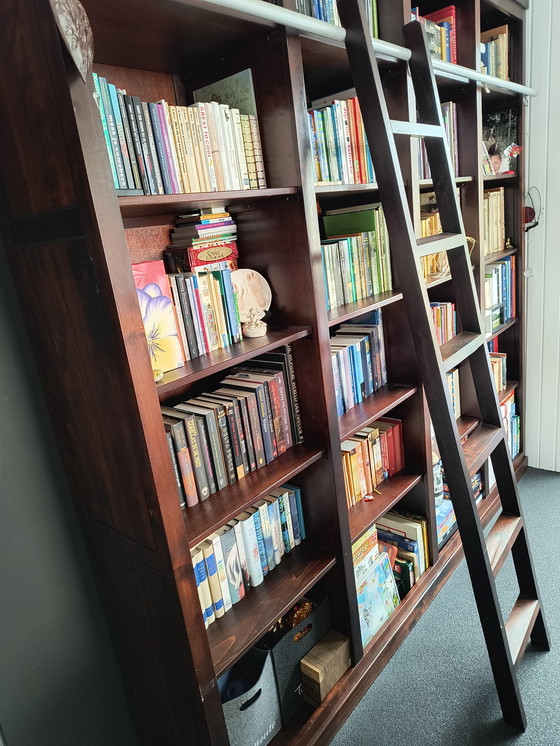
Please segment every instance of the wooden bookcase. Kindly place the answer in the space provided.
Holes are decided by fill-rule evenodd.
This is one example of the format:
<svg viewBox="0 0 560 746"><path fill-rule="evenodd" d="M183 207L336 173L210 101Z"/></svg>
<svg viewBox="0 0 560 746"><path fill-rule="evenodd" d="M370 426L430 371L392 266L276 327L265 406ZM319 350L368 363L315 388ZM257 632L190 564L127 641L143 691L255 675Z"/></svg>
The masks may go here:
<svg viewBox="0 0 560 746"><path fill-rule="evenodd" d="M96 69L143 99L188 103L191 90L246 68L252 69L269 188L257 191L117 198L113 186L91 78L84 84L59 38L48 0L23 3L10 0L0 34L7 61L0 76L5 128L0 142L3 235L72 492L95 568L142 744L228 743L216 679L262 636L276 619L313 587L328 595L333 626L351 638L353 666L316 711L304 706L275 739L275 743L323 743L334 734L460 561L463 552L457 534L438 552L435 531L429 421L401 295L396 292L326 313L317 209L376 201L376 187L315 187L307 126L307 103L352 87L344 48L237 12L194 0L83 0L94 34ZM238 224L241 264L265 274L273 290L272 318L267 336L198 358L154 385L130 265L132 261L159 258L174 216L187 208L226 204ZM265 468L186 512L179 507L159 407L214 381L232 365L289 342L292 346L305 440ZM289 479L302 487L308 537L257 590L205 631L188 549L269 491ZM361 644L350 544L381 515L396 504L426 515L430 526L430 567L365 651ZM328 336L338 324L383 306L390 385L337 419ZM442 102L451 98L458 103L462 206L468 234L477 240L472 260L481 293L484 261L480 248L482 225L481 116L484 105L517 107L522 138L523 104L518 94L485 93L479 85L440 75ZM346 509L339 441L387 412L403 419L406 469L385 483L379 500ZM458 0L460 63L476 69L479 28L510 22L516 59L515 80L521 82L523 8L512 0ZM498 180L507 189L508 220L517 255L518 317L500 331L520 409L523 404L522 356L523 166L517 176ZM410 4L378 0L381 38L401 44L400 27L408 19ZM461 429L473 430L469 448L474 470L487 462L489 447L469 406L469 381L465 382ZM410 104L402 64L388 61L382 65L392 110L405 115ZM418 185L410 151L401 150L412 210L418 210ZM479 505L484 524L497 512L499 502L494 489ZM444 282L430 289L434 299L450 299ZM446 3L427 0L420 10L427 13ZM514 464L519 475L527 464L522 452Z"/></svg>

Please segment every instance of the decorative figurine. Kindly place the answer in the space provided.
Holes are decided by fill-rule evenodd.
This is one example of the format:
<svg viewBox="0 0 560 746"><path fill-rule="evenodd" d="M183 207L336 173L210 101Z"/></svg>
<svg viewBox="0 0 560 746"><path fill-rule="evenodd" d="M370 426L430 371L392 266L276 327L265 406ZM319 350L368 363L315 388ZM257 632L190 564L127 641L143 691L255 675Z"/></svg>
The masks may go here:
<svg viewBox="0 0 560 746"><path fill-rule="evenodd" d="M264 336L267 330L267 325L261 320L264 316L264 312L253 307L246 316L246 320L242 325L242 332L244 337L252 338Z"/></svg>

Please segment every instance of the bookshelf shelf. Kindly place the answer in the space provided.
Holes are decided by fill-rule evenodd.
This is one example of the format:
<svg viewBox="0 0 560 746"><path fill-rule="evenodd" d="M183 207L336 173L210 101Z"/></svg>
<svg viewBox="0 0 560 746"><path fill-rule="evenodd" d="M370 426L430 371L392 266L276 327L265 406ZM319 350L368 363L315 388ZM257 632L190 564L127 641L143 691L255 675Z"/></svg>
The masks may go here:
<svg viewBox="0 0 560 746"><path fill-rule="evenodd" d="M498 397L500 404L504 402L513 391L518 387L519 383L518 381L514 381L508 380L506 387L503 391L498 392Z"/></svg>
<svg viewBox="0 0 560 746"><path fill-rule="evenodd" d="M123 218L134 218L165 214L177 214L188 209L198 209L210 206L226 206L246 203L264 199L290 196L296 194L298 190L295 186L284 188L273 188L218 192L183 194L127 196L118 197L119 206Z"/></svg>
<svg viewBox="0 0 560 746"><path fill-rule="evenodd" d="M268 630L291 606L305 595L335 564L335 558L319 547L312 545L307 539L288 554L283 556L280 565L265 577L262 584L254 588L225 615L210 626L208 630L208 636L215 670L217 677L234 664L262 635L262 630Z"/></svg>
<svg viewBox="0 0 560 746"><path fill-rule="evenodd" d="M265 496L273 489L288 481L322 457L324 451L302 444L290 448L283 454L264 467L247 475L234 484L226 487L194 506L183 510L184 521L189 535L189 546L195 546L246 508Z"/></svg>
<svg viewBox="0 0 560 746"><path fill-rule="evenodd" d="M490 334L487 335L486 340L489 341L497 337L507 330L516 325L518 321L517 317L511 319Z"/></svg>
<svg viewBox="0 0 560 746"><path fill-rule="evenodd" d="M361 501L349 509L350 536L352 541L356 540L359 536L379 519L383 515L394 506L412 489L422 480L422 476L418 474L409 474L405 472L401 472L383 481L377 488L382 493L375 496L372 501Z"/></svg>
<svg viewBox="0 0 560 746"><path fill-rule="evenodd" d="M381 388L370 397L352 408L339 418L340 439L344 440L374 420L382 416L419 391L416 386L406 385L389 385Z"/></svg>
<svg viewBox="0 0 560 746"><path fill-rule="evenodd" d="M345 322L362 315L377 308L381 308L392 303L402 300L402 293L397 290L392 290L384 293L333 309L328 312L328 325L331 327Z"/></svg>
<svg viewBox="0 0 560 746"><path fill-rule="evenodd" d="M168 372L157 385L159 400L163 401L169 397L181 395L195 382L245 361L262 353L268 352L281 345L288 344L311 334L311 329L302 327L291 327L277 328L271 327L263 338L246 338L241 341L230 346L201 356L186 362L184 366Z"/></svg>
<svg viewBox="0 0 560 746"><path fill-rule="evenodd" d="M37 356L54 426L96 570L107 592L107 607L142 743L224 744L228 736L215 679L266 633L270 625L315 585L328 595L334 627L350 638L353 665L316 711L305 707L274 739L274 744L327 744L463 557L458 533L440 550L429 548L434 562L367 649L362 649L350 544L388 510L402 505L426 516L433 545L435 533L429 417L402 293L398 289L326 312L317 214L380 201L377 184L313 184L313 157L306 110L352 95L353 82L341 30L265 2L176 0L82 0L95 38L95 70L143 102L168 101L174 106L190 105L197 90L250 68L268 189L150 196L116 194L103 130L90 78L85 86L62 48L48 0L14 4L7 23L0 27L1 46L15 63L0 73L6 135L0 140L1 192L5 195L3 239ZM266 335L193 359L154 386L130 263L161 258L172 216L200 207L229 207L238 227L240 266L255 269L270 281L276 325ZM190 509L180 510L173 467L162 425L160 406L210 390L228 368L290 344L305 442ZM471 254L479 296L484 299L484 265L515 254L517 306L522 321L524 248L523 201L526 165L521 154L519 173L482 177L480 129L483 111L516 108L520 134L524 131L523 85L504 92L499 81L460 66L435 61L441 102L452 99L457 108L457 154L462 176L456 178L466 231L476 242ZM205 629L189 550L273 489L291 480L301 489L308 538L222 619ZM389 380L411 383L385 387L338 419L336 415L330 336L339 325L365 315L381 308ZM376 498L347 510L340 442L392 409L401 420L407 469L384 481ZM378 7L384 57L380 66L392 120L408 120L416 108L407 84L400 28L408 18L406 5L382 1ZM481 29L512 21L512 57L522 61L522 14L513 0L466 0L461 6L461 56L477 68ZM504 186L508 236L518 248L481 257L484 188ZM471 472L484 465L501 432L463 414L457 423ZM523 401L523 323L499 340L512 377L499 401L513 392ZM419 191L434 190L431 180L418 181L414 148L402 140L397 148L414 222L420 219ZM441 349L449 369L482 340L462 331ZM426 282L432 301L456 301L450 274ZM478 507L484 523L495 513L500 503L494 488ZM465 411L472 412L469 385L460 387ZM516 317L487 337L492 339L518 324ZM523 452L513 462L518 477L527 466ZM29 91L26 108L12 105L23 89ZM426 13L436 8L435 0L426 0ZM511 70L511 77L521 80L521 70Z"/></svg>

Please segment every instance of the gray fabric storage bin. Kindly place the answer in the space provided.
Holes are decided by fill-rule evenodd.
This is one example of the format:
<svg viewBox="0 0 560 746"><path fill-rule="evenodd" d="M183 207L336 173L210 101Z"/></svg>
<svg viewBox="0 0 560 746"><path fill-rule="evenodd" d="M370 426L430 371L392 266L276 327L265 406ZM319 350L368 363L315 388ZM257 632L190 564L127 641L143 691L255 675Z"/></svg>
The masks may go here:
<svg viewBox="0 0 560 746"><path fill-rule="evenodd" d="M330 611L327 597L309 593L304 597L313 601L316 607L311 614L294 628L285 633L281 639L277 640L269 636L265 636L258 645L264 649L269 649L272 654L282 717L282 722L286 723L294 714L304 701L303 696L300 661L323 636L330 629ZM293 639L308 626L309 628L305 635L298 640Z"/></svg>
<svg viewBox="0 0 560 746"><path fill-rule="evenodd" d="M223 704L223 709L231 746L265 746L281 728L281 720L277 688L270 651L254 647L230 670L229 680L239 677L249 682L251 688L243 694Z"/></svg>

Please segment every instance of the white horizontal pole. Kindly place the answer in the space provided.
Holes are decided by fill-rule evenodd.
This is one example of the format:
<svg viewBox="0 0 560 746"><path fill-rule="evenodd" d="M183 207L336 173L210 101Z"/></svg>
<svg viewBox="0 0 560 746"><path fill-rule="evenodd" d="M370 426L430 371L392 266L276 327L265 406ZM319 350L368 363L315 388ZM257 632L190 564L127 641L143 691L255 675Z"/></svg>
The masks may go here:
<svg viewBox="0 0 560 746"><path fill-rule="evenodd" d="M344 45L346 33L344 28L305 15L262 0L203 0L201 4L226 8L262 20L296 30L304 34L326 41ZM471 69L441 60L432 60L435 72L480 83L488 86L529 96L537 96L537 90L520 84L484 74ZM396 60L409 60L411 55L410 50L382 40L374 39L373 46L376 53Z"/></svg>

